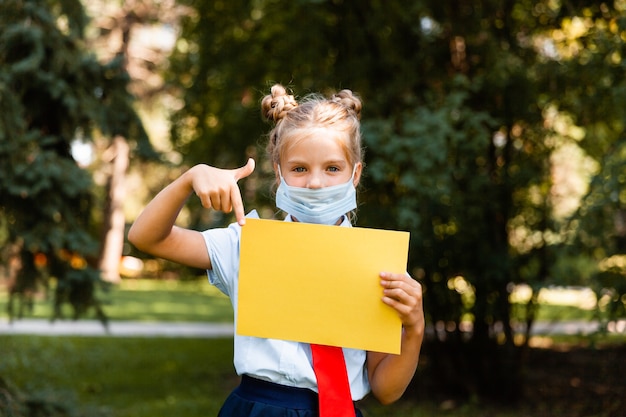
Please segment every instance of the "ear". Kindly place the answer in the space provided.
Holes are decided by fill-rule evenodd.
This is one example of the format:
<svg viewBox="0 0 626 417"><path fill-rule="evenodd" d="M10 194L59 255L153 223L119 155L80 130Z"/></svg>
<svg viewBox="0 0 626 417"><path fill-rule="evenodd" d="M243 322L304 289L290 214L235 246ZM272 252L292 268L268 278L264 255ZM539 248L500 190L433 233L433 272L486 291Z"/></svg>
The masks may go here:
<svg viewBox="0 0 626 417"><path fill-rule="evenodd" d="M273 169L274 171L276 184L280 184L279 166L278 165L275 161L273 164Z"/></svg>
<svg viewBox="0 0 626 417"><path fill-rule="evenodd" d="M355 166L355 170L353 183L355 188L358 186L360 179L363 167L363 166L362 162L358 162Z"/></svg>

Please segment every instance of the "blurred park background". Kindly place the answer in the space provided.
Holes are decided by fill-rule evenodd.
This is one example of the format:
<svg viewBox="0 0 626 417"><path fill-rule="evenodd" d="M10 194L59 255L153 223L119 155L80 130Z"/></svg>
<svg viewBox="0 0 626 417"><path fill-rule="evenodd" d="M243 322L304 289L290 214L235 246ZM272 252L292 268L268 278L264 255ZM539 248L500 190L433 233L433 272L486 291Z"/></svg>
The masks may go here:
<svg viewBox="0 0 626 417"><path fill-rule="evenodd" d="M266 125L260 116L260 99L276 81L290 87L297 96L349 88L362 96L366 169L360 192L358 226L411 231L408 272L422 283L429 331L418 373L401 402L383 409L370 399L363 405L367 416L626 416L626 0L478 0L474 1L328 0L0 0L0 292L1 320L13 321L31 318L162 321L232 321L227 301L208 287L203 272L144 257L125 241L126 230L152 195L197 162L232 169L254 156L258 170L241 184L247 210L257 209L265 219L276 215L270 190L272 172L264 153ZM232 340L58 337L0 335L0 416L95 416L214 415L236 380L231 364ZM204 210L193 197L181 214L181 224L198 229L227 225L233 216ZM564 323L585 324L568 331L537 331Z"/></svg>

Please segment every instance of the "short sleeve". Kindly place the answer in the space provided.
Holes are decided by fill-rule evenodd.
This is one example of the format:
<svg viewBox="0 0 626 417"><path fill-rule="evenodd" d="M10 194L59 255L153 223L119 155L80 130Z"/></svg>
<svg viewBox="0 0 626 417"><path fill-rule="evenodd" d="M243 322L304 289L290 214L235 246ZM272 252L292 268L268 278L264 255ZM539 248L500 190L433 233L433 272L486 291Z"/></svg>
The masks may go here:
<svg viewBox="0 0 626 417"><path fill-rule="evenodd" d="M241 233L241 226L236 223L234 223L225 228L210 229L202 232L211 262L212 269L207 271L209 282L226 295L232 298L235 293L235 289L239 271L239 245ZM256 211L252 211L246 217L258 218Z"/></svg>

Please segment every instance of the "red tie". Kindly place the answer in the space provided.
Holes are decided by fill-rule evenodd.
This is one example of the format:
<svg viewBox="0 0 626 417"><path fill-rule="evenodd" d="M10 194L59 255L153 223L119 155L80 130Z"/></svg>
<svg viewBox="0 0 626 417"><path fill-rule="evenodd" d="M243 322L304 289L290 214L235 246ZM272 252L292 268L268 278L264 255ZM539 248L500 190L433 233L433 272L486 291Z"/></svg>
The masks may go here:
<svg viewBox="0 0 626 417"><path fill-rule="evenodd" d="M354 405L352 401L350 389L343 351L340 347L311 344L313 363L313 368L317 379L319 396L319 413L320 417L355 417Z"/></svg>

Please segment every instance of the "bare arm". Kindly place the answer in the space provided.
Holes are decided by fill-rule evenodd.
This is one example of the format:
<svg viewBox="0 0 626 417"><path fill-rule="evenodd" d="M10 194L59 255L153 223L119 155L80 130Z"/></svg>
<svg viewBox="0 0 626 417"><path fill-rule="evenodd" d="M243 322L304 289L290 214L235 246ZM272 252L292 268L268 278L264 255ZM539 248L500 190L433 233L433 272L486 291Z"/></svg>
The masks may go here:
<svg viewBox="0 0 626 417"><path fill-rule="evenodd" d="M377 352L368 352L367 360L368 374L373 395L383 404L389 404L399 399L402 395L411 381L416 370L424 334L424 316L422 304L422 292L421 285L406 274L395 274L381 273L381 284L384 289L383 301L397 311L403 323L403 329L400 355L396 355Z"/></svg>
<svg viewBox="0 0 626 417"><path fill-rule="evenodd" d="M211 264L201 232L178 227L174 224L182 208L191 194L195 192L201 200L203 206L226 212L234 211L238 222L243 225L245 221L243 203L237 181L251 174L254 169L254 162L251 158L245 166L230 171L203 165L194 166L165 188L148 204L129 230L128 239L140 250L149 254L193 267L211 269Z"/></svg>

